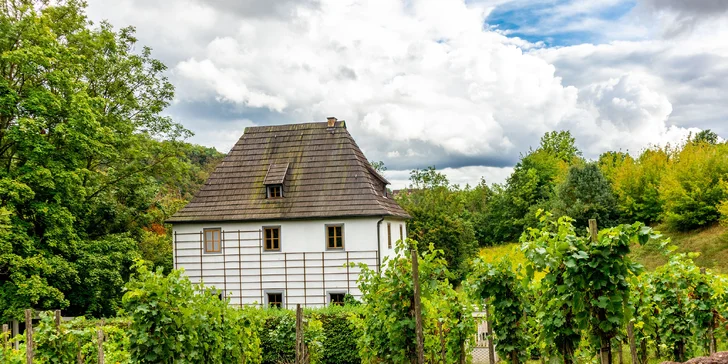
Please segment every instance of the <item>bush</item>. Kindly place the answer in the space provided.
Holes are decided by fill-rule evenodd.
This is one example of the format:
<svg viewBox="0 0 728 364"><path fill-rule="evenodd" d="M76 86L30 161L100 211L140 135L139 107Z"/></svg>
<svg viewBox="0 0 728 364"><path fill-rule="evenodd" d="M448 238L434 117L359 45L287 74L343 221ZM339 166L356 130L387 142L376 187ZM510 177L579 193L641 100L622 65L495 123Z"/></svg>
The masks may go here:
<svg viewBox="0 0 728 364"><path fill-rule="evenodd" d="M304 341L307 347L311 364L361 363L356 341L360 336L360 330L356 323L360 318L360 309L353 306L347 305L342 307L336 306L304 310ZM289 363L295 360L295 311L279 309L250 309L259 311L264 317L263 322L258 331L261 339L262 363L269 364Z"/></svg>
<svg viewBox="0 0 728 364"><path fill-rule="evenodd" d="M122 300L125 311L130 315L132 322L129 332L131 361L140 363L219 362L260 363L260 342L255 327L260 326L256 315L231 307L227 299L220 299L216 290L199 285L193 285L181 270L174 270L167 276L163 275L161 269L151 273L143 263L136 263L136 272L126 287L127 291Z"/></svg>
<svg viewBox="0 0 728 364"><path fill-rule="evenodd" d="M362 335L359 346L363 361L369 363L409 363L416 358L416 348L414 306L414 289L410 250L405 248L405 243L397 242L394 258L385 260L381 271L376 271L363 266L359 281L363 304ZM472 338L476 326L472 317L472 305L462 292L455 291L449 282L450 273L441 252L436 250L430 244L429 249L420 251L419 270L425 353L428 362L437 362L441 356L440 332L445 340L447 362L458 362L461 356L467 356L462 350ZM407 239L408 246L418 246L416 241Z"/></svg>

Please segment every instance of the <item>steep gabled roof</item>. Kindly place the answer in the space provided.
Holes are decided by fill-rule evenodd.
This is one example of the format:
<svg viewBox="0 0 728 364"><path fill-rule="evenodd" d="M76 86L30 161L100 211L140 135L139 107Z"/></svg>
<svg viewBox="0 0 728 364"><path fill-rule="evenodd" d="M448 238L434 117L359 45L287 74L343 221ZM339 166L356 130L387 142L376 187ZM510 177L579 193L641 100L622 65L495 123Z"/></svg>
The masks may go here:
<svg viewBox="0 0 728 364"><path fill-rule="evenodd" d="M390 197L383 195L387 181L373 169L347 130L342 120L330 127L324 122L246 128L243 135L211 175L192 201L166 221L173 222L263 220L366 216L393 216L405 218L411 217ZM283 198L266 198L266 185L268 183L283 184Z"/></svg>

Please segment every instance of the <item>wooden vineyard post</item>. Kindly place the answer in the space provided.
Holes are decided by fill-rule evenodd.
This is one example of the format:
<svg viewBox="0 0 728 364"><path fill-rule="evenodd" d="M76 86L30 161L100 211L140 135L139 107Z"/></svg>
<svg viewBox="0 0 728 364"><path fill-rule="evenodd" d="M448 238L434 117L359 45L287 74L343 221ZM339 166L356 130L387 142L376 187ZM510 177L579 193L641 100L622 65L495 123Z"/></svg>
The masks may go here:
<svg viewBox="0 0 728 364"><path fill-rule="evenodd" d="M636 346L634 335L634 324L631 320L627 326L628 337L629 341L631 358L633 364L637 364L638 363L637 359L637 355Z"/></svg>
<svg viewBox="0 0 728 364"><path fill-rule="evenodd" d="M600 350L600 356L602 364L611 364L611 340L602 340ZM598 230L597 223L596 219L589 219L588 221L590 236L592 242L597 242L598 238Z"/></svg>
<svg viewBox="0 0 728 364"><path fill-rule="evenodd" d="M61 311L59 310L55 310L54 315L54 317L55 327L57 331L60 331L61 315Z"/></svg>
<svg viewBox="0 0 728 364"><path fill-rule="evenodd" d="M98 358L98 364L104 364L104 359L105 361L103 348L104 336L103 329L104 321L102 320L98 323L97 334Z"/></svg>
<svg viewBox="0 0 728 364"><path fill-rule="evenodd" d="M302 309L300 304L296 304L296 326L295 359L295 364L303 364L303 346L304 345L303 338L303 328Z"/></svg>
<svg viewBox="0 0 728 364"><path fill-rule="evenodd" d="M438 321L438 329L440 338L441 352L441 359L443 364L446 364L446 349L444 335L441 321Z"/></svg>
<svg viewBox="0 0 728 364"><path fill-rule="evenodd" d="M622 348L623 340L618 340L618 342L617 351L619 360L619 364L624 364L623 352Z"/></svg>
<svg viewBox="0 0 728 364"><path fill-rule="evenodd" d="M27 308L25 311L25 321L26 325L25 329L26 333L26 364L32 364L33 360L33 345L32 310Z"/></svg>
<svg viewBox="0 0 728 364"><path fill-rule="evenodd" d="M418 257L416 249L411 249L412 263L412 269L414 289L414 302L416 338L417 364L425 364L424 355L424 342L423 327L421 307L420 287L418 269Z"/></svg>
<svg viewBox="0 0 728 364"><path fill-rule="evenodd" d="M7 324L3 324L2 326L3 346L3 356L5 356L8 349L7 347L8 345L8 338L9 332L8 334L9 329Z"/></svg>
<svg viewBox="0 0 728 364"><path fill-rule="evenodd" d="M486 316L487 334L489 362L491 364L495 364L495 354L493 344L493 333L490 319L489 318L489 314L487 306L485 309Z"/></svg>
<svg viewBox="0 0 728 364"><path fill-rule="evenodd" d="M708 329L706 334L707 334L708 345L709 355L711 355L715 354L716 350L715 346L714 331L715 322L714 315L711 315L711 319L710 320ZM700 271L701 275L706 275L706 268L701 266Z"/></svg>

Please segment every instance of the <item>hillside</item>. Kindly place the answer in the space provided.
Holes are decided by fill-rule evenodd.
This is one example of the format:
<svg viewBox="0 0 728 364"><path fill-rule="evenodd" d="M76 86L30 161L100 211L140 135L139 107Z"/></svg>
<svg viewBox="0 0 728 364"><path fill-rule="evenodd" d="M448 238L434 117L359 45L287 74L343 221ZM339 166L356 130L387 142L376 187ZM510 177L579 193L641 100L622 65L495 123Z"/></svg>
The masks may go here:
<svg viewBox="0 0 728 364"><path fill-rule="evenodd" d="M728 274L728 227L717 225L688 232L665 231L663 226L657 226L656 229L661 231L666 236L671 238L673 244L678 247L678 252L697 252L701 255L694 260L700 266L712 269L723 274ZM489 247L481 249L480 254L486 262L493 261L503 256L508 256L516 266L526 262L525 257L519 248L520 244L512 243L504 245ZM651 270L665 263L667 259L656 250L648 247L634 246L632 254L634 258L648 269Z"/></svg>

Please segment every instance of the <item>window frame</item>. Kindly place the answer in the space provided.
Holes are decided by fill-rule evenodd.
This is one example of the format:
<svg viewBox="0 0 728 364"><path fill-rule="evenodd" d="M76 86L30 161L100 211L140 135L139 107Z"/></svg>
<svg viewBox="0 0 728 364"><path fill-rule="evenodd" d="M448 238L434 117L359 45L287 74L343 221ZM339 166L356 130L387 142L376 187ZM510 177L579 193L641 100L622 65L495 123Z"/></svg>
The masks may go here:
<svg viewBox="0 0 728 364"><path fill-rule="evenodd" d="M203 228L203 254L221 254L223 249L222 244L222 230L219 226L214 228ZM214 249L208 250L208 246L207 235L208 231L213 233L212 240L212 247L214 248L215 241L214 240L214 234L216 231L218 235L218 239L217 241L219 249L215 250Z"/></svg>
<svg viewBox="0 0 728 364"><path fill-rule="evenodd" d="M271 309L270 308L282 309L286 308L285 303L285 292L280 290L266 290L264 291L265 295L265 308ZM270 302L269 295L280 295L281 297L280 307L272 307L270 306Z"/></svg>
<svg viewBox="0 0 728 364"><path fill-rule="evenodd" d="M403 224L401 222L399 225L399 229L400 241L404 242L403 228Z"/></svg>
<svg viewBox="0 0 728 364"><path fill-rule="evenodd" d="M282 244L281 245L282 239L282 230L280 225L272 225L268 226L262 226L262 247L264 252L281 252ZM266 231L269 229L277 229L278 231L278 248L276 249L268 249L267 246L267 242Z"/></svg>
<svg viewBox="0 0 728 364"><path fill-rule="evenodd" d="M388 245L388 249L392 249L392 238L391 227L391 223L389 222L387 222L387 227Z"/></svg>
<svg viewBox="0 0 728 364"><path fill-rule="evenodd" d="M269 199L279 199L284 197L283 189L283 185L281 184L277 184L273 185L267 185L266 188L266 198ZM272 195L271 191L274 189L278 189L279 193L279 196L272 196Z"/></svg>
<svg viewBox="0 0 728 364"><path fill-rule="evenodd" d="M330 305L337 305L344 306L345 302L344 301L346 297L346 295L350 292L344 291L328 291L327 294L327 304ZM333 298L332 295L342 295L342 300L340 304L339 303L335 303L332 298Z"/></svg>
<svg viewBox="0 0 728 364"><path fill-rule="evenodd" d="M342 251L345 250L346 245L345 244L345 230L344 223L339 223L335 224L325 224L325 246L326 250ZM341 247L329 247L329 241L330 238L329 233L329 227L337 228L335 227L341 227ZM335 237L337 235L334 235L334 239ZM335 246L336 241L334 241Z"/></svg>

